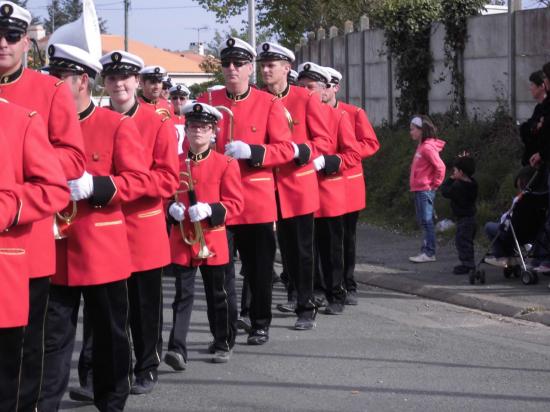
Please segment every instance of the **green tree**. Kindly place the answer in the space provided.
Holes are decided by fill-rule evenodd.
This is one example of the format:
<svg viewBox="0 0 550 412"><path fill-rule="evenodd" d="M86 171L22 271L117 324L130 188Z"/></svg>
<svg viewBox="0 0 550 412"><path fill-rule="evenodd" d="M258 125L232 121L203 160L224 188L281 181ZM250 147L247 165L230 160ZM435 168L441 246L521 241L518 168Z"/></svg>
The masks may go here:
<svg viewBox="0 0 550 412"><path fill-rule="evenodd" d="M51 0L51 2L47 7L48 17L44 18L43 22L45 29L48 33L52 33L57 28L78 19L82 13L82 4L80 0ZM99 20L100 32L105 33L107 29L106 21L102 18L98 18Z"/></svg>
<svg viewBox="0 0 550 412"><path fill-rule="evenodd" d="M293 48L307 32L316 30L321 27L335 26L341 28L346 20L358 21L361 15L368 14L372 6L378 0L304 0L300 1L292 0L256 0L258 29L269 35L273 35L279 38L280 42L287 47ZM228 18L239 15L247 8L248 0L196 0L196 2L208 10L214 12L219 22L226 22Z"/></svg>

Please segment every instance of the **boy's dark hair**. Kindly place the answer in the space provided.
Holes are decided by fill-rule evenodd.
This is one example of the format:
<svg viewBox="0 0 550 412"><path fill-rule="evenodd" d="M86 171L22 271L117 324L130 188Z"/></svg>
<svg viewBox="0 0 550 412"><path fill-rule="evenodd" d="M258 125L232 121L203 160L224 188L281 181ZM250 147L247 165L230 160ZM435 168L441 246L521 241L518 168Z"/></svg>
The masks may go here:
<svg viewBox="0 0 550 412"><path fill-rule="evenodd" d="M544 64L542 68L542 72L544 73L545 77L550 79L550 62L548 62Z"/></svg>
<svg viewBox="0 0 550 412"><path fill-rule="evenodd" d="M465 156L461 156L457 157L455 161L453 166L457 168L457 169L461 171L469 177L472 177L475 172L475 162L473 158L467 155Z"/></svg>
<svg viewBox="0 0 550 412"><path fill-rule="evenodd" d="M529 77L529 81L533 83L538 86L539 86L543 85L544 81L544 74L542 70L540 70L533 72Z"/></svg>

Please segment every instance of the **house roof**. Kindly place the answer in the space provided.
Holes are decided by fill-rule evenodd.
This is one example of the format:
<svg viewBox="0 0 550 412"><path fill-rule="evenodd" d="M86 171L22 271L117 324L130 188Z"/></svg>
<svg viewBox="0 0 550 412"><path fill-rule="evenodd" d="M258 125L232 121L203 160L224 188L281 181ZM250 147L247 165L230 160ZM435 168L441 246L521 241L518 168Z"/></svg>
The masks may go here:
<svg viewBox="0 0 550 412"><path fill-rule="evenodd" d="M129 39L128 44L128 51L141 57L144 61L146 65L158 65L162 66L170 73L205 73L198 65L206 57L195 54L189 57L190 52L186 52L184 57L180 54L161 49L136 40ZM102 50L104 54L115 50L124 50L124 36L102 34Z"/></svg>

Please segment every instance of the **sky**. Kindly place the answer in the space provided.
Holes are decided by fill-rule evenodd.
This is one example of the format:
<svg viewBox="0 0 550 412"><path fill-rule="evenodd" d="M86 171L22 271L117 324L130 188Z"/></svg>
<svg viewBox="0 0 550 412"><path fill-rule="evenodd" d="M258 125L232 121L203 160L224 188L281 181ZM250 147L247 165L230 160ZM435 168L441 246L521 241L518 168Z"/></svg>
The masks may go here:
<svg viewBox="0 0 550 412"><path fill-rule="evenodd" d="M241 22L248 19L248 13L245 9L243 15L230 19L228 23L216 23L215 14L205 10L195 2L191 0L131 0L131 7L129 15L129 37L157 47L175 50L188 50L190 42L196 42L200 38L201 42L207 43L214 37L216 29L222 33L227 32L229 27L233 27L239 30L246 26ZM107 33L124 35L124 17L123 0L95 0L97 15L107 21ZM46 7L52 0L29 0L27 5L33 16L47 17ZM199 32L197 28L205 28Z"/></svg>
<svg viewBox="0 0 550 412"><path fill-rule="evenodd" d="M216 29L222 33L229 31L229 26L239 30L244 27L243 20L248 20L248 13L246 8L241 16L230 19L228 23L217 23L214 13L208 12L192 0L131 0L131 7L129 17L129 37L157 47L175 50L188 50L190 42L197 42L200 35L200 41L207 43L213 39ZM109 34L124 35L124 21L123 0L95 0L96 9L99 16L106 20ZM46 7L52 0L29 0L27 4L32 14L41 17L47 16ZM536 0L523 0L523 8L530 8L536 4ZM208 28L200 31L196 28Z"/></svg>

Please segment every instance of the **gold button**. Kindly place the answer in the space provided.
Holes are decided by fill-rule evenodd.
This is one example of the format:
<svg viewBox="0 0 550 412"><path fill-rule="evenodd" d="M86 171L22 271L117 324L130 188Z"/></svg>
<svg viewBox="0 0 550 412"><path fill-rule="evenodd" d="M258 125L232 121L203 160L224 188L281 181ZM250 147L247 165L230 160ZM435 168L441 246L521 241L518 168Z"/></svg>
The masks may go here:
<svg viewBox="0 0 550 412"><path fill-rule="evenodd" d="M251 129L252 132L256 132L257 128L256 130L256 127L252 126Z"/></svg>
<svg viewBox="0 0 550 412"><path fill-rule="evenodd" d="M94 161L98 161L99 159L99 154L97 153L93 153L92 158Z"/></svg>

